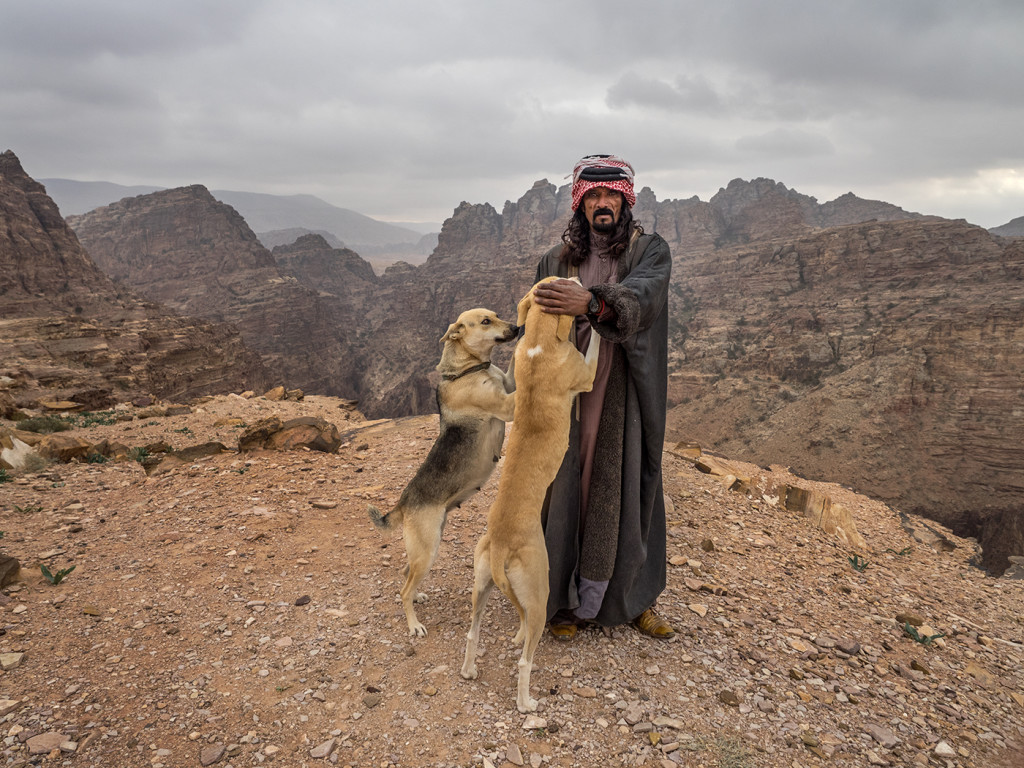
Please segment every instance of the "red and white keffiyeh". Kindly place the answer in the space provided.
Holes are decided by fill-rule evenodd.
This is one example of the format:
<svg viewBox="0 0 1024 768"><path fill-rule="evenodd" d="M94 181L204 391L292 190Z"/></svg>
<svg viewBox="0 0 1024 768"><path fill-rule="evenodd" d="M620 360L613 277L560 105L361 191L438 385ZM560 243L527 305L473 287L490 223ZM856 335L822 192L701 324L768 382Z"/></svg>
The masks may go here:
<svg viewBox="0 0 1024 768"><path fill-rule="evenodd" d="M635 206L636 198L633 188L634 171L631 165L621 158L613 155L590 155L582 158L576 165L573 172L572 199L571 210L576 211L584 194L589 190L596 187L605 187L622 193L630 207Z"/></svg>

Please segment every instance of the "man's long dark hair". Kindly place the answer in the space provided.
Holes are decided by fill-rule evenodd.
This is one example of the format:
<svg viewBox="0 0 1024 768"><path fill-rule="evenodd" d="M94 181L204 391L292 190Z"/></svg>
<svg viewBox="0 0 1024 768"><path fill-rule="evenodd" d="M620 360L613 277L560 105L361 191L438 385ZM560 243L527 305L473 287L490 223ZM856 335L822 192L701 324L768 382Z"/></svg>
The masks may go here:
<svg viewBox="0 0 1024 768"><path fill-rule="evenodd" d="M581 203L577 208L561 238L564 244L560 256L560 261L577 267L589 256L591 248L591 228L584 211L584 207ZM609 237L610 251L613 256L620 256L628 247L634 228L643 231L639 223L634 221L630 206L623 201L621 214L614 230Z"/></svg>

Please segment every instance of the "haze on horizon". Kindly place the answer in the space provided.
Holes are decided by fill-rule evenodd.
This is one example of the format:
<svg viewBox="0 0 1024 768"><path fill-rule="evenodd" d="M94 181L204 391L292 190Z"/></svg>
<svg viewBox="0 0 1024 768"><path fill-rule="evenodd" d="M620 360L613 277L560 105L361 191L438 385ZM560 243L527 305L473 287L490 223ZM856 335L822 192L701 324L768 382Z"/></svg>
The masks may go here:
<svg viewBox="0 0 1024 768"><path fill-rule="evenodd" d="M0 32L0 150L11 148L31 176L171 187L197 183L215 189L317 196L335 205L389 221L443 221L463 201L501 206L544 178L560 186L581 154L613 151L635 164L638 186L650 186L659 199L710 197L734 178L768 177L824 202L847 193L992 228L1024 214L1024 45L1024 5L1014 0L936 0L742 3L737 0L639 0L628 7L616 2L485 4L461 0L416 4L387 0L368 5L318 0L241 0L157 2L117 0L6 0Z"/></svg>

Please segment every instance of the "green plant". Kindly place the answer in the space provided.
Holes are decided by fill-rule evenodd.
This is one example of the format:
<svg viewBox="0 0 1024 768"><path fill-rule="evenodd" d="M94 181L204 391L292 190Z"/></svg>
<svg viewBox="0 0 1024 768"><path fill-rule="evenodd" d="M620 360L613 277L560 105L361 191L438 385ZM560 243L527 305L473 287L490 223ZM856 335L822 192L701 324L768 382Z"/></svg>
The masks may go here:
<svg viewBox="0 0 1024 768"><path fill-rule="evenodd" d="M14 507L14 511L23 514L33 514L42 511L42 507L38 505L30 505L23 507L16 505Z"/></svg>
<svg viewBox="0 0 1024 768"><path fill-rule="evenodd" d="M903 628L905 634L917 642L925 645L929 645L935 640L945 636L945 633L940 633L933 635L923 635L919 633L916 627L912 626L909 622L905 622Z"/></svg>
<svg viewBox="0 0 1024 768"><path fill-rule="evenodd" d="M904 556L912 552L913 548L909 546L897 552L897 551L888 547L885 551L887 553L892 553L898 556Z"/></svg>
<svg viewBox="0 0 1024 768"><path fill-rule="evenodd" d="M244 475L248 470L250 466L245 466L232 470L240 475Z"/></svg>
<svg viewBox="0 0 1024 768"><path fill-rule="evenodd" d="M183 428L171 430L174 432L184 434L192 434L191 429L187 426L183 427Z"/></svg>
<svg viewBox="0 0 1024 768"><path fill-rule="evenodd" d="M11 481L12 479L8 474L6 468L0 468L0 484Z"/></svg>
<svg viewBox="0 0 1024 768"><path fill-rule="evenodd" d="M854 569L859 572L864 572L870 563L856 554L851 557L848 557L848 559Z"/></svg>
<svg viewBox="0 0 1024 768"><path fill-rule="evenodd" d="M56 574L52 573L45 564L41 564L40 566L42 574L44 577L50 584L55 586L60 584L72 571L74 571L76 566L72 566L69 568L59 570Z"/></svg>
<svg viewBox="0 0 1024 768"><path fill-rule="evenodd" d="M90 412L84 412L70 418L78 424L82 428L97 425L111 425L117 422L115 411Z"/></svg>
<svg viewBox="0 0 1024 768"><path fill-rule="evenodd" d="M18 429L43 434L64 431L72 429L74 425L70 420L56 416L48 415L29 418L18 422Z"/></svg>
<svg viewBox="0 0 1024 768"><path fill-rule="evenodd" d="M102 454L98 453L92 453L94 454L89 454L86 458L87 463L94 464L99 464L104 463L108 461L108 457Z"/></svg>
<svg viewBox="0 0 1024 768"><path fill-rule="evenodd" d="M129 450L128 455L131 460L142 463L150 456L149 451L144 447L136 447Z"/></svg>

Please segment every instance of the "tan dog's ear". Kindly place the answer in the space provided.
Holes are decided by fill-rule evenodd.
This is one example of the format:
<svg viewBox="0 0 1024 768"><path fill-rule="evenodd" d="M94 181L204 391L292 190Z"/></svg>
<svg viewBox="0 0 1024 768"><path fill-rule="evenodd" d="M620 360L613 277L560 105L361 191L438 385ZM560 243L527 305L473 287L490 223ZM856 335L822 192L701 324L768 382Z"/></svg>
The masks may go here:
<svg viewBox="0 0 1024 768"><path fill-rule="evenodd" d="M559 315L556 333L556 336L559 341L567 341L574 321L574 317L570 315Z"/></svg>
<svg viewBox="0 0 1024 768"><path fill-rule="evenodd" d="M440 343L444 343L450 340L454 341L461 338L464 327L461 323L452 323L449 327L444 335L440 338Z"/></svg>
<svg viewBox="0 0 1024 768"><path fill-rule="evenodd" d="M518 305L518 314L517 325L523 327L526 322L528 312L532 303L532 288L520 301Z"/></svg>

